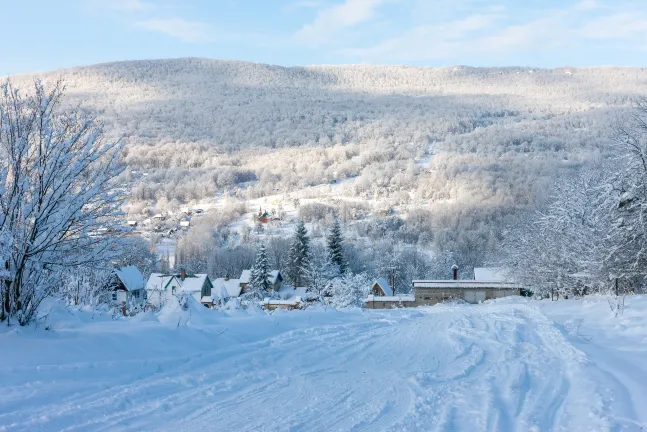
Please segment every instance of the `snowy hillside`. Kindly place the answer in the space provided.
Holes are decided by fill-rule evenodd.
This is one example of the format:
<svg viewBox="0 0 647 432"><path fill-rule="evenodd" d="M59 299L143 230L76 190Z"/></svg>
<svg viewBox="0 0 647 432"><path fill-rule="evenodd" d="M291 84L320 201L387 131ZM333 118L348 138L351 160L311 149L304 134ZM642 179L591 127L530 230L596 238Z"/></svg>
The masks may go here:
<svg viewBox="0 0 647 432"><path fill-rule="evenodd" d="M114 321L91 313L60 311L47 317L51 330L2 327L0 366L0 431L30 431L161 430L177 431L228 430L315 431L348 430L365 431L404 430L535 431L640 431L647 427L647 372L645 352L647 298L629 297L625 314L614 319L604 297L555 302L512 299L480 305L440 305L428 308L375 311L336 311L312 310L256 315L245 312L216 312L197 305L188 312L169 308L159 313Z"/></svg>
<svg viewBox="0 0 647 432"><path fill-rule="evenodd" d="M222 208L200 228L197 220L189 222L195 238L210 243L186 264L199 270L207 267L201 259L255 240L244 228L259 209L286 214L280 230L266 229L267 238L284 237L295 217L306 219L316 237L325 231L336 211L346 225L348 241L364 255L352 269L384 275L378 258L364 252L379 249L391 261L412 245L422 251L451 251L462 267L481 266L497 259L502 237L518 216L541 208L554 184L618 152L611 147L611 125L631 107L633 98L646 92L647 68L566 68L562 69L374 66L320 66L288 68L234 61L188 58L171 60L121 62L43 73L45 80L63 79L67 85L67 103L98 113L109 137L123 136L127 145L123 157L129 167L119 179L125 194L129 194L128 219L143 231L169 236L181 241L182 207ZM12 77L16 83L26 86L37 74ZM164 224L150 219L157 214L172 215ZM222 263L210 263L220 277L225 275ZM406 276L398 285L407 288L411 279ZM240 273L242 264L227 271Z"/></svg>
<svg viewBox="0 0 647 432"><path fill-rule="evenodd" d="M39 74L50 80L61 78L67 82L69 98L99 112L116 135L126 135L131 143L155 144L199 141L223 150L258 146L277 147L313 144L347 143L381 139L389 143L441 141L452 135L469 134L477 129L498 125L513 126L521 134L544 128L597 128L596 112L625 105L631 97L643 92L647 69L616 68L558 69L448 67L438 68L383 66L320 66L288 68L234 61L188 58L169 60L118 62ZM34 76L15 76L15 81L22 83L31 80Z"/></svg>

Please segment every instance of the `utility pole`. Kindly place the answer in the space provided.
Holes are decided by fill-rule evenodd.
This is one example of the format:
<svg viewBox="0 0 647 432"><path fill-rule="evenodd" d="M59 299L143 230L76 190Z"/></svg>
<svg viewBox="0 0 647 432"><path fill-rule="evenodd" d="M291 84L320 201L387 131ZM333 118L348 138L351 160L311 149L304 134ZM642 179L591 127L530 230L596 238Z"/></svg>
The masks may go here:
<svg viewBox="0 0 647 432"><path fill-rule="evenodd" d="M388 271L389 269L389 283L391 287L393 295L395 295L395 291L396 273L396 268L395 266L386 267Z"/></svg>

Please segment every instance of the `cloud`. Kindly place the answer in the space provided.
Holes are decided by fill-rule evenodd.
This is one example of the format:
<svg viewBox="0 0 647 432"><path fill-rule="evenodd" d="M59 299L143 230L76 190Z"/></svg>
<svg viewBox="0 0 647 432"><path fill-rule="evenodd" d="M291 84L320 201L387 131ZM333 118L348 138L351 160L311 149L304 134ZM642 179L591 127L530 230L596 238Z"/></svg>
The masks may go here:
<svg viewBox="0 0 647 432"><path fill-rule="evenodd" d="M361 49L340 50L339 53L349 56L358 56L367 60L374 59L390 59L390 61L431 60L448 58L465 49L464 43L472 35L492 28L500 16L496 14L486 14L484 15L473 15L460 19L448 22L417 26L398 36L390 38L370 48Z"/></svg>
<svg viewBox="0 0 647 432"><path fill-rule="evenodd" d="M368 46L337 50L336 52L356 61L369 62L426 62L461 63L470 58L472 62L486 61L490 63L514 54L529 56L547 52L564 57L570 50L574 53L580 49L596 49L602 43L622 49L647 50L647 13L630 8L633 12L625 12L631 4L619 1L614 3L588 0L573 2L570 6L557 9L539 9L519 11L485 4L480 12L472 10L467 16L460 7L460 0L455 0L459 3L456 7L454 20L442 20L432 15L418 17L420 24Z"/></svg>
<svg viewBox="0 0 647 432"><path fill-rule="evenodd" d="M156 9L156 7L154 4L140 0L111 0L107 2L100 2L105 7L112 9L129 12L141 12L150 11Z"/></svg>
<svg viewBox="0 0 647 432"><path fill-rule="evenodd" d="M298 31L294 35L295 39L303 43L314 45L322 45L327 43L340 36L339 33L345 30L370 21L374 19L376 15L376 9L386 0L345 0L345 2L332 7L321 9L318 12L313 22L305 25Z"/></svg>
<svg viewBox="0 0 647 432"><path fill-rule="evenodd" d="M190 21L177 17L172 18L160 19L150 19L138 21L135 24L136 27L165 34L181 41L189 43L208 43L214 41L214 35L210 26L205 23L197 21Z"/></svg>

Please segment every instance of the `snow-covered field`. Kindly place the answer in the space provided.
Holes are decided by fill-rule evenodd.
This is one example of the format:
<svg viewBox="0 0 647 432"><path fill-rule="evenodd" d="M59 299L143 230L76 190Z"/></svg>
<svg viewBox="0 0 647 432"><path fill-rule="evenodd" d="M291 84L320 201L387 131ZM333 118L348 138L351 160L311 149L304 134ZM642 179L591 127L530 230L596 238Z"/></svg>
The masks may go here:
<svg viewBox="0 0 647 432"><path fill-rule="evenodd" d="M247 431L449 430L464 431L637 431L647 429L647 297L632 297L623 316L613 317L604 297L556 302L507 299L484 305L447 305L415 309L376 311L311 310L273 313L216 312L197 306L188 311L170 310L116 321L84 312L53 311L48 319L49 327L0 329L0 431Z"/></svg>

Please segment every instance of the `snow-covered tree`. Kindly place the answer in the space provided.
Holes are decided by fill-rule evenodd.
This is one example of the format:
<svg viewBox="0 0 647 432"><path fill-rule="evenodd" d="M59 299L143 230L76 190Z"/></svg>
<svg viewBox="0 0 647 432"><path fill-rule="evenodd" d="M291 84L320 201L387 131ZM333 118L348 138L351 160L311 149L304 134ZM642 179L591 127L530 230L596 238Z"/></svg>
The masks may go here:
<svg viewBox="0 0 647 432"><path fill-rule="evenodd" d="M118 220L122 198L111 180L122 171L117 157L122 144L105 139L101 125L92 116L78 110L62 111L59 105L63 92L63 85L59 82L48 92L39 80L34 84L33 93L24 96L8 80L0 88L0 228L11 240L10 253L8 257L12 280L4 292L2 318L16 318L20 324L26 324L33 318L41 301L55 289L59 280L58 273L63 269L104 262L112 258L117 251L115 240L124 230Z"/></svg>
<svg viewBox="0 0 647 432"><path fill-rule="evenodd" d="M311 251L310 263L304 274L305 278L308 282L307 286L310 296L320 301L331 294L331 281L341 275L338 266L331 263L327 249L321 245L317 244L313 244Z"/></svg>
<svg viewBox="0 0 647 432"><path fill-rule="evenodd" d="M302 286L306 281L306 275L310 267L310 240L303 221L299 220L296 226L294 236L289 250L288 261L287 275L289 279L295 287Z"/></svg>
<svg viewBox="0 0 647 432"><path fill-rule="evenodd" d="M371 279L364 273L355 274L347 272L341 276L335 279L331 283L332 299L331 304L338 308L355 307L362 307L367 296L370 290Z"/></svg>
<svg viewBox="0 0 647 432"><path fill-rule="evenodd" d="M343 239L342 229L339 220L335 218L330 228L326 239L327 241L327 245L330 261L339 268L339 272L343 274L346 270L347 264L344 256Z"/></svg>
<svg viewBox="0 0 647 432"><path fill-rule="evenodd" d="M255 260L251 270L251 275L248 290L246 293L246 297L257 299L262 299L267 291L269 291L271 287L269 280L270 274L270 269L265 244L260 241Z"/></svg>

